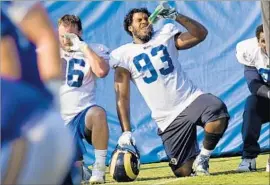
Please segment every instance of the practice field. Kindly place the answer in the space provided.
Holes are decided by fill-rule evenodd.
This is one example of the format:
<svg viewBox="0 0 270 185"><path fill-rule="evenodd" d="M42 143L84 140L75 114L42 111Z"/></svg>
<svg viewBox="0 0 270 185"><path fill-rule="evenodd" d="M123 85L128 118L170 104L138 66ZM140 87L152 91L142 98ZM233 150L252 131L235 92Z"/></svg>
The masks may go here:
<svg viewBox="0 0 270 185"><path fill-rule="evenodd" d="M167 162L149 164L141 165L140 173L136 181L128 183L118 183L113 180L107 171L106 178L106 184L134 184L138 185L142 184L147 185L153 185L184 184L214 184L212 185L221 184L241 184L245 185L254 184L270 184L270 178L269 174L265 170L266 164L269 154L261 154L257 159L257 172L238 173L235 170L238 166L241 160L240 157L236 157L218 158L211 159L210 166L210 170L211 176L203 177L197 177L175 178L173 175L169 167Z"/></svg>

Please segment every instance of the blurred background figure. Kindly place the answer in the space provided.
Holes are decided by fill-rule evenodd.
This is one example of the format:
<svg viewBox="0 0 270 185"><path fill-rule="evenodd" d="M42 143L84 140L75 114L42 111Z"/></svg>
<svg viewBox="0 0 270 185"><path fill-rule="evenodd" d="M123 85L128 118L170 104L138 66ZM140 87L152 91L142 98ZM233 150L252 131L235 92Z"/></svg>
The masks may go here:
<svg viewBox="0 0 270 185"><path fill-rule="evenodd" d="M1 2L1 58L0 62L1 72L1 148L2 152L1 159L1 184L61 184L69 168L73 153L73 145L71 136L69 132L65 127L58 110L59 105L58 100L58 94L60 83L59 78L61 74L60 67L60 57L58 41L55 35L51 24L43 7L39 3L29 2ZM36 47L40 49L36 54Z"/></svg>

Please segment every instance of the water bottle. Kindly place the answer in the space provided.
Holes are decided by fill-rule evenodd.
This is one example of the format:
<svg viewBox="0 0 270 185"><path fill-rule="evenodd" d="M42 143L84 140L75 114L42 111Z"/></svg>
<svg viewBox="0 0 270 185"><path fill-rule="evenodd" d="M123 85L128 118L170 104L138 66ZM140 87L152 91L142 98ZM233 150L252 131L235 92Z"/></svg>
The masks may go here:
<svg viewBox="0 0 270 185"><path fill-rule="evenodd" d="M156 8L153 13L149 16L148 20L150 24L154 24L158 21L158 17L157 17L160 13L160 12L164 10L164 9L169 7L168 3L165 1L161 1L160 3Z"/></svg>

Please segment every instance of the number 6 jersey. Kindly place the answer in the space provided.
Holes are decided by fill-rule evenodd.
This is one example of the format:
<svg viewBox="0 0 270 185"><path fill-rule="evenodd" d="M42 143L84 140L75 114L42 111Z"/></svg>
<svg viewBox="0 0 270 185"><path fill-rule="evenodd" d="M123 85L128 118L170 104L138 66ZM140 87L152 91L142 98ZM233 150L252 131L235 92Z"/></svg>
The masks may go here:
<svg viewBox="0 0 270 185"><path fill-rule="evenodd" d="M95 99L95 84L96 78L95 74L91 70L90 62L85 58L82 52L67 52L61 49L61 53L63 77L63 83L60 89L61 113L64 120L67 125L75 116L88 107L96 104ZM101 44L91 44L90 46L97 54L103 58L108 61L109 57L109 49Z"/></svg>
<svg viewBox="0 0 270 185"><path fill-rule="evenodd" d="M175 45L174 36L180 31L172 24L165 24L163 28L153 34L152 38L149 42L142 44L129 43L118 48L112 51L110 59L110 66L114 68L117 67L122 67L128 70L131 74L131 79L135 85L136 85L152 112L152 117L156 122L161 131L164 131L177 116L192 102L203 92L195 86L192 83L186 76L184 72L182 71L181 66L178 60L178 51Z"/></svg>

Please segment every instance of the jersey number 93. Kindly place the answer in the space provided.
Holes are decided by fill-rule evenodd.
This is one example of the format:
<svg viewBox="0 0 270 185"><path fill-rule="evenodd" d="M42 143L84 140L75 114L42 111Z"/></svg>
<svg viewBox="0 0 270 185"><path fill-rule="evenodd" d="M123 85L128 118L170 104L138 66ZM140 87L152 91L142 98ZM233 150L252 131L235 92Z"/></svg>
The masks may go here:
<svg viewBox="0 0 270 185"><path fill-rule="evenodd" d="M165 64L167 63L167 66L160 69L159 70L160 74L163 75L167 75L174 71L174 67L171 58L167 50L166 46L162 45L161 45L154 48L152 48L151 52L151 56L150 56L145 53L141 53L141 54L134 57L133 62L138 72L148 71L147 70L150 72L151 76L147 77L143 77L144 82L148 84L149 84L157 80L158 76L158 72L155 69L152 63L150 57L155 57L158 53L158 52L162 52L164 56L160 57L160 61ZM145 64L145 65L142 66L140 63L141 60L144 60Z"/></svg>

